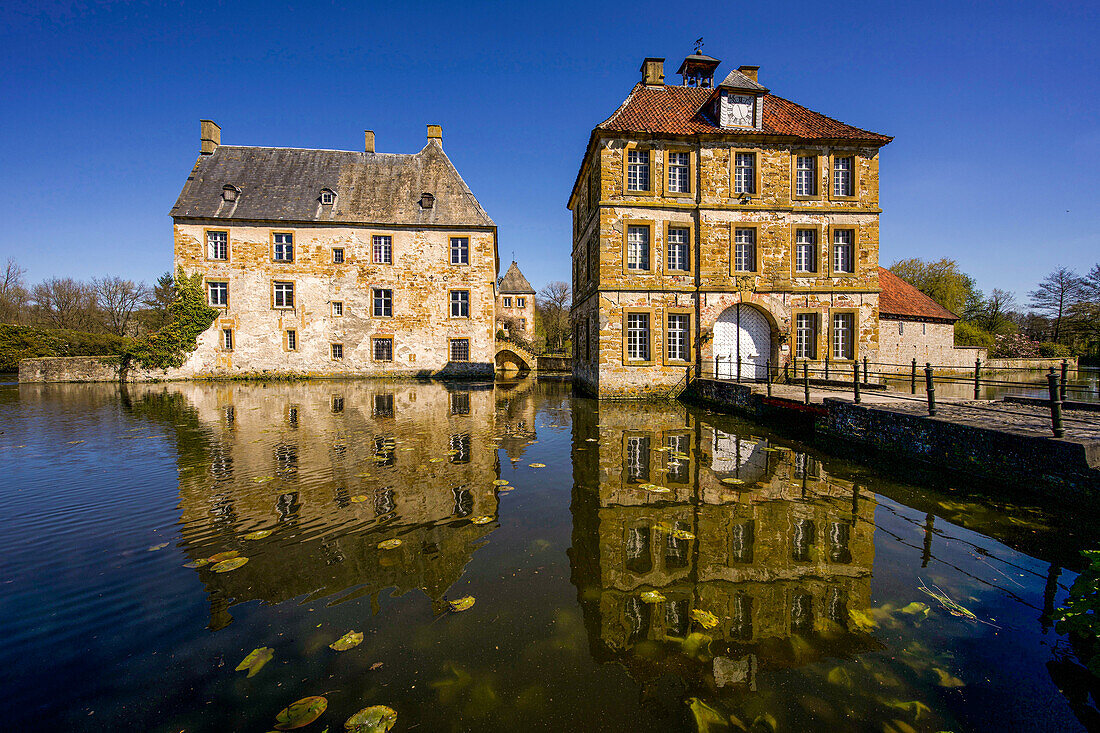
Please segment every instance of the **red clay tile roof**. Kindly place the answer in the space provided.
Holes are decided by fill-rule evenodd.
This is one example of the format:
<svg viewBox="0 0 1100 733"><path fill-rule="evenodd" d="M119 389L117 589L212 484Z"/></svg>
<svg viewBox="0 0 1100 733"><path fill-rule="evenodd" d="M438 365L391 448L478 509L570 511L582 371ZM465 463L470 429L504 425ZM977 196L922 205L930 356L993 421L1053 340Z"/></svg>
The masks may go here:
<svg viewBox="0 0 1100 733"><path fill-rule="evenodd" d="M953 322L959 320L957 316L909 283L887 269L879 267L879 278L881 289L879 300L879 310L881 318L893 317L930 319Z"/></svg>
<svg viewBox="0 0 1100 733"><path fill-rule="evenodd" d="M700 133L745 134L771 134L813 139L846 139L866 141L883 145L891 141L892 137L863 130L843 123L772 94L764 95L762 130L734 130L718 127L702 109L715 90L711 88L676 86L647 87L638 83L622 105L605 121L597 126L597 130L688 135Z"/></svg>

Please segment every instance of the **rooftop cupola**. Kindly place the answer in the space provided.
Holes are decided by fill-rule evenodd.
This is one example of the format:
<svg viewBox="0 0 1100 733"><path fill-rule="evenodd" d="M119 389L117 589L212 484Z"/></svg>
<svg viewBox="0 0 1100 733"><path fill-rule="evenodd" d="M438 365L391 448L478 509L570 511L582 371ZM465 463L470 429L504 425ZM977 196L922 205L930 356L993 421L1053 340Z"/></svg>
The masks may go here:
<svg viewBox="0 0 1100 733"><path fill-rule="evenodd" d="M681 77L683 86L712 88L715 69L721 64L719 60L701 53L697 49L695 53L686 57L680 66L677 72Z"/></svg>

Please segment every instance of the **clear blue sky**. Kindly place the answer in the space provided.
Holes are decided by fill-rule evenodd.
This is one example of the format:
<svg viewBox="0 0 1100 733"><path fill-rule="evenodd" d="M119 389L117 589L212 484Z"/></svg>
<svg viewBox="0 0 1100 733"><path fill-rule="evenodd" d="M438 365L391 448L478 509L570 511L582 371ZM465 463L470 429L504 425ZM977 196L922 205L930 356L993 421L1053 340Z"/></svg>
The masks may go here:
<svg viewBox="0 0 1100 733"><path fill-rule="evenodd" d="M760 80L777 94L849 123L896 137L881 153L881 263L911 256L956 258L985 290L1000 286L1022 295L1059 263L1084 272L1100 260L1100 122L1100 2L895 3L598 3L332 2L58 3L29 1L0 9L0 171L0 258L16 256L32 282L52 275L86 277L113 273L149 281L172 266L171 207L198 153L198 119L218 121L226 144L361 149L363 129L374 129L381 152L415 152L423 145L426 123L443 124L445 149L498 226L502 268L514 254L536 289L552 279L569 280L571 223L565 203L591 129L613 111L635 83L643 56L665 56L668 81L697 36L705 37L705 52L723 60L719 73L744 63L761 65Z"/></svg>

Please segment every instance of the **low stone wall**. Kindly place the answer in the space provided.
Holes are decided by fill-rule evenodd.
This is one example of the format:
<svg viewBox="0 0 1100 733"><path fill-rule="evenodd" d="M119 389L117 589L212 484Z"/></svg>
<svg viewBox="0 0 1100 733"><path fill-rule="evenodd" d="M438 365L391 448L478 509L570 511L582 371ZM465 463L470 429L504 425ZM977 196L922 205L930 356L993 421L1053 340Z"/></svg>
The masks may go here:
<svg viewBox="0 0 1100 733"><path fill-rule="evenodd" d="M996 370L1010 370L1023 369L1047 371L1052 365L1056 370L1060 370L1063 357L1053 358L1023 358L1015 359L993 358L983 362L983 369ZM1069 357L1065 359L1071 369L1077 369L1077 357Z"/></svg>
<svg viewBox="0 0 1100 733"><path fill-rule="evenodd" d="M120 376L121 356L78 356L76 357L44 357L20 360L19 365L19 382L34 383L94 382L119 382Z"/></svg>
<svg viewBox="0 0 1100 733"><path fill-rule="evenodd" d="M564 356L544 356L537 356L537 371L542 372L563 372L572 373L572 358Z"/></svg>

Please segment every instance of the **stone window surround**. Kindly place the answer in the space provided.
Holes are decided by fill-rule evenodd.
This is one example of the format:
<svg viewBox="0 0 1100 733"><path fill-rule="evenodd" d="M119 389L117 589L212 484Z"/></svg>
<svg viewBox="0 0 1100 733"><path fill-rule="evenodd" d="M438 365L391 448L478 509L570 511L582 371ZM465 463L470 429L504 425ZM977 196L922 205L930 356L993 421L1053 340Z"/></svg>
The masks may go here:
<svg viewBox="0 0 1100 733"><path fill-rule="evenodd" d="M271 309L292 311L296 310L297 301L296 297L297 293L296 281L292 279L288 280L271 280ZM291 293L292 305L276 305L275 290L277 284L287 284L288 282L291 286Z"/></svg>
<svg viewBox="0 0 1100 733"><path fill-rule="evenodd" d="M232 239L231 234L228 228L203 228L202 242L203 260L213 262L228 262L232 261ZM209 235L211 232L224 233L226 236L226 258L220 259L210 257L209 242Z"/></svg>
<svg viewBox="0 0 1100 733"><path fill-rule="evenodd" d="M821 224L799 223L791 223L790 228L790 242L789 246L790 258L790 270L792 278L798 278L819 277L826 272L822 266L823 231L825 227ZM815 269L811 271L798 271L796 256L798 230L811 230L815 232ZM827 253L831 257L831 242L829 242Z"/></svg>
<svg viewBox="0 0 1100 733"><path fill-rule="evenodd" d="M760 263L761 255L760 232L763 226L758 222L735 221L730 223L729 239L730 243L729 256L729 264L731 276L747 274L760 274ZM738 229L753 229L754 257L754 270L736 270L736 233Z"/></svg>
<svg viewBox="0 0 1100 733"><path fill-rule="evenodd" d="M662 180L664 197L679 198L693 196L695 192L696 170L696 158L695 151L690 147L672 145L665 149L660 157L663 162ZM683 192L669 190L670 153L688 153L688 190ZM651 156L651 166L655 156Z"/></svg>
<svg viewBox="0 0 1100 733"><path fill-rule="evenodd" d="M861 228L856 224L849 225L830 225L827 232L828 240L829 268L830 276L840 278L856 278L860 273L859 259L860 245L860 234ZM834 247L835 249L834 232L844 230L851 231L852 263L852 272L839 272L834 269L835 262Z"/></svg>
<svg viewBox="0 0 1100 733"><path fill-rule="evenodd" d="M829 163L829 183L828 187L829 199L835 201L853 201L858 200L860 196L859 178L858 171L860 158L855 150L849 151L831 152L828 157ZM833 179L833 172L835 168L835 161L839 158L850 158L852 161L851 173L852 179L852 195L848 196L839 196L834 194Z"/></svg>
<svg viewBox="0 0 1100 733"><path fill-rule="evenodd" d="M503 307L510 308L512 307L512 298L509 296L503 296L502 300L503 300Z"/></svg>
<svg viewBox="0 0 1100 733"><path fill-rule="evenodd" d="M641 274L654 274L657 250L656 243L656 229L655 222L651 220L629 219L623 218L622 223L622 265L623 273L628 275ZM631 226L636 227L645 226L649 231L649 267L645 269L628 267L629 230Z"/></svg>
<svg viewBox="0 0 1100 733"><path fill-rule="evenodd" d="M342 360L344 358L343 349L343 342L332 342L330 345L330 359L336 361ZM339 349L339 355L336 353Z"/></svg>
<svg viewBox="0 0 1100 733"><path fill-rule="evenodd" d="M296 260L296 245L294 232L283 230L274 230L270 232L270 252L271 262L275 264L294 264ZM288 259L277 259L275 255L275 239L277 235L289 235L291 239L290 243L291 251L291 257Z"/></svg>
<svg viewBox="0 0 1100 733"><path fill-rule="evenodd" d="M332 260L333 264L343 264L346 262L345 253L345 247L332 247Z"/></svg>
<svg viewBox="0 0 1100 733"><path fill-rule="evenodd" d="M662 362L669 366L681 366L694 363L695 359L695 324L694 309L686 307L668 306L663 309L662 326L665 335L663 341L665 348L662 349ZM668 315L687 315L688 321L686 339L686 359L669 359L667 352L668 336Z"/></svg>
<svg viewBox="0 0 1100 733"><path fill-rule="evenodd" d="M677 273L688 273L692 272L694 256L694 221L666 221L663 232L665 245L662 254L662 269L668 272ZM668 234L670 229L687 229L687 260L688 268L683 270L669 270L667 267L667 252ZM651 242L651 257L657 252L656 242ZM638 272L636 269L630 272Z"/></svg>
<svg viewBox="0 0 1100 733"><path fill-rule="evenodd" d="M822 168L821 161L822 155L819 151L807 150L792 150L790 154L790 193L792 201L817 201L822 200ZM797 163L799 157L813 157L815 162L814 172L815 194L807 196L796 195L797 187Z"/></svg>
<svg viewBox="0 0 1100 733"><path fill-rule="evenodd" d="M220 331L218 346L219 351L228 353L234 350L236 340L235 335L235 330L231 327L225 327L223 326Z"/></svg>
<svg viewBox="0 0 1100 733"><path fill-rule="evenodd" d="M467 235L460 235L456 236L448 236L448 256L447 260L450 265L454 266L465 267L470 266L472 262L471 243L471 238ZM454 259L456 252L454 245L455 240L462 240L463 238L466 242L465 250L466 262L455 262Z"/></svg>
<svg viewBox="0 0 1100 733"><path fill-rule="evenodd" d="M393 336L374 336L371 340L371 361L391 363L394 361L394 355L395 345ZM378 359L377 343L375 343L381 341L389 341L389 359Z"/></svg>
<svg viewBox="0 0 1100 733"><path fill-rule="evenodd" d="M467 288L456 288L447 290L448 294L447 300L448 304L448 315L449 319L467 320L471 318L471 313L473 309L473 301L471 295L471 291ZM467 310L466 315L454 315L454 304L462 301L457 301L453 300L453 293L465 292L467 296L466 300Z"/></svg>
<svg viewBox="0 0 1100 733"><path fill-rule="evenodd" d="M790 335L790 353L793 359L801 359L805 361L806 357L797 357L797 316L802 315L812 315L816 316L813 341L814 356L809 360L816 361L822 352L822 338L824 329L822 327L822 310L812 308L792 308L790 315L791 330Z"/></svg>
<svg viewBox="0 0 1100 733"><path fill-rule="evenodd" d="M468 337L448 338L448 361L466 363L470 361L470 346ZM466 360L456 360L454 357L454 349L457 342L466 342Z"/></svg>
<svg viewBox="0 0 1100 733"><path fill-rule="evenodd" d="M296 329L286 329L284 332L284 336L283 341L284 351L290 352L294 352L298 351L299 343L297 331Z"/></svg>
<svg viewBox="0 0 1100 733"><path fill-rule="evenodd" d="M371 232L368 239L370 250L370 263L374 265L385 265L390 266L394 265L396 261L395 240L393 233L379 234ZM389 239L389 261L386 262L375 259L375 237L385 237Z"/></svg>
<svg viewBox="0 0 1100 733"><path fill-rule="evenodd" d="M333 317L344 317L344 301L331 301L331 312Z"/></svg>
<svg viewBox="0 0 1100 733"><path fill-rule="evenodd" d="M859 338L859 329L860 325L858 308L830 308L828 312L828 337L827 346L830 362L834 363L841 362L845 363L856 362L860 359ZM833 353L834 319L835 315L845 313L852 315L852 355L851 359L836 359Z"/></svg>
<svg viewBox="0 0 1100 733"><path fill-rule="evenodd" d="M755 149L743 148L730 148L729 172L730 176L730 198L740 199L743 195L754 196L759 196L761 193L761 151ZM736 158L738 153L745 154L751 154L754 159L754 188L753 192L746 194L736 193Z"/></svg>
<svg viewBox="0 0 1100 733"><path fill-rule="evenodd" d="M214 278L212 279L207 279L205 283L207 305L223 310L228 311L230 300L229 278ZM225 283L226 301L224 304L215 304L212 302L210 285L215 283L220 284Z"/></svg>
<svg viewBox="0 0 1100 733"><path fill-rule="evenodd" d="M622 152L622 176L621 183L623 196L655 196L654 178L656 171L655 149L652 145L629 142L624 145ZM629 151L648 152L649 156L649 177L648 188L643 190L628 189Z"/></svg>
<svg viewBox="0 0 1100 733"><path fill-rule="evenodd" d="M621 321L622 333L621 354L623 366L652 366L656 364L655 351L655 309L651 307L625 307L622 311ZM634 314L645 314L649 316L648 325L648 359L644 360L628 358L628 324L629 316Z"/></svg>
<svg viewBox="0 0 1100 733"><path fill-rule="evenodd" d="M370 290L371 305L370 312L372 318L376 318L389 319L393 317L395 303L394 292L394 288L391 286L384 287L371 285ZM388 315L376 313L376 300L377 294L381 291L389 291L389 306L390 312Z"/></svg>
<svg viewBox="0 0 1100 733"><path fill-rule="evenodd" d="M526 308L526 298L522 296L518 296L516 299L516 308Z"/></svg>

